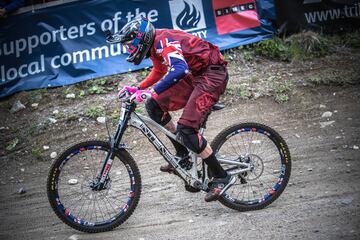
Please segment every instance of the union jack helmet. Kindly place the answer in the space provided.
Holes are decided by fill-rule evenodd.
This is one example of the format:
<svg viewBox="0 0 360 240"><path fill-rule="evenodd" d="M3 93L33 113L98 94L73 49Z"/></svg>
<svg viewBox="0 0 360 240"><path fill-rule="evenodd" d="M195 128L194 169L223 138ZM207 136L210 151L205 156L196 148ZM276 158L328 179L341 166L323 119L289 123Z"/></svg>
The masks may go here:
<svg viewBox="0 0 360 240"><path fill-rule="evenodd" d="M136 64L134 65L139 65L144 58L149 52L154 40L155 33L155 29L153 25L145 18L136 18L128 23L120 30L118 34L120 37L120 43L125 46L130 55L127 57L127 61Z"/></svg>

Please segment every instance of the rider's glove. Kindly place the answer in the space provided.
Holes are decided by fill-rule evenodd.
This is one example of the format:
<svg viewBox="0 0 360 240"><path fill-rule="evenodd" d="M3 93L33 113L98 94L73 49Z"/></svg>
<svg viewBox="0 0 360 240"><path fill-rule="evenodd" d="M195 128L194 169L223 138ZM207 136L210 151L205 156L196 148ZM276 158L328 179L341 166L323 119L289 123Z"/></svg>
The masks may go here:
<svg viewBox="0 0 360 240"><path fill-rule="evenodd" d="M119 91L118 96L120 98L122 98L126 96L126 94L128 94L133 95L137 90L138 92L138 88L137 87L129 86L125 86Z"/></svg>
<svg viewBox="0 0 360 240"><path fill-rule="evenodd" d="M131 96L130 100L133 100L135 98L137 102L141 103L142 102L146 100L147 99L152 97L152 92L149 90L138 90Z"/></svg>

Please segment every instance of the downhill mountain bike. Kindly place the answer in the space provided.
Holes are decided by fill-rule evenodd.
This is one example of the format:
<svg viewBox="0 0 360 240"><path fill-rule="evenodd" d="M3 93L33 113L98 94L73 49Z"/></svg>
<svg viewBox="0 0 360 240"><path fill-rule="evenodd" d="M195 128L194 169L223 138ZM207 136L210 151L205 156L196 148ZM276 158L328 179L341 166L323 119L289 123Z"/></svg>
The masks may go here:
<svg viewBox="0 0 360 240"><path fill-rule="evenodd" d="M116 132L110 137L108 142L96 140L80 142L68 148L52 163L47 182L47 189L48 199L52 208L58 217L66 224L80 231L92 233L111 230L126 221L134 211L139 201L142 187L141 177L137 164L127 150L126 144L122 142L123 133L131 126L141 131L168 163L174 167L174 173L185 182L186 190L193 192L208 191L212 175L207 166L196 154L190 151L188 158L180 158L170 152L149 126L157 129L164 134L177 141L176 136L149 118L136 113L135 111L137 104L128 94L122 101L119 121ZM213 141L211 145L220 163L228 173L236 177L236 182L220 197L219 202L227 207L240 211L245 211L262 209L277 199L284 190L289 180L291 168L291 160L289 150L284 140L276 131L269 127L258 123L240 123L228 127L220 132ZM213 110L223 107L219 105L214 105ZM199 131L203 134L205 123Z"/></svg>

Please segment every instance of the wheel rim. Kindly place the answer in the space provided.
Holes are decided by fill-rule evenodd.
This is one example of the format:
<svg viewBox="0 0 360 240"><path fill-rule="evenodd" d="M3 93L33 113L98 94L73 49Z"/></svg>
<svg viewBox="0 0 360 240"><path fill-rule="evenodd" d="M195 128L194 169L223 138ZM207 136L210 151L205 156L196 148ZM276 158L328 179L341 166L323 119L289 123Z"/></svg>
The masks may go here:
<svg viewBox="0 0 360 240"><path fill-rule="evenodd" d="M52 187L56 202L56 207L62 215L73 223L88 226L99 226L108 224L114 221L126 213L134 200L135 184L134 174L131 168L128 164L124 164L116 155L112 167L109 173L109 177L107 186L104 190L98 191L94 191L91 185L96 178L108 151L104 146L87 146L82 148L75 150L65 158L58 168L55 169L52 182Z"/></svg>
<svg viewBox="0 0 360 240"><path fill-rule="evenodd" d="M250 164L254 166L253 170L238 175L238 181L224 194L224 199L238 204L247 205L254 205L259 204L270 199L281 189L285 175L286 167L284 156L284 149L276 143L272 134L261 128L242 128L232 132L226 137L224 141L220 143L218 147L215 151L218 158L225 158L233 160L244 161L244 159L249 159ZM226 164L222 164L225 170L239 168Z"/></svg>

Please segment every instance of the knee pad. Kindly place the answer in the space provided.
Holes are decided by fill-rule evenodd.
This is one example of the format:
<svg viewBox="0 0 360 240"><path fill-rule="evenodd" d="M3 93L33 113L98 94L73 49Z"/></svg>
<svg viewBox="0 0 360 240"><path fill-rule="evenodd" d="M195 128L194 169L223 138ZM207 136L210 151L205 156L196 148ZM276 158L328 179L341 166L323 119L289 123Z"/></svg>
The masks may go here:
<svg viewBox="0 0 360 240"><path fill-rule="evenodd" d="M206 139L193 128L184 125L178 124L177 129L177 138L187 147L194 152L198 154L199 154L206 148L207 144L207 143Z"/></svg>
<svg viewBox="0 0 360 240"><path fill-rule="evenodd" d="M147 101L145 106L148 114L152 120L153 119L156 122L163 126L167 124L171 120L171 116L167 113L164 113L161 109L157 102L153 99L152 98Z"/></svg>

